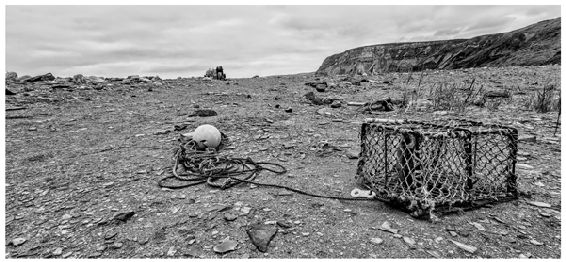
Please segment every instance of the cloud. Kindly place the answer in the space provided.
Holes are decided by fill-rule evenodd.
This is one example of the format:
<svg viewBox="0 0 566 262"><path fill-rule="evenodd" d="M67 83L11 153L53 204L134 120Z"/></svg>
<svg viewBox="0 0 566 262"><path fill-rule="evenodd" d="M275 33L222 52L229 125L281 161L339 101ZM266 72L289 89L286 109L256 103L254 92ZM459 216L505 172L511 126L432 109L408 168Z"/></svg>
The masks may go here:
<svg viewBox="0 0 566 262"><path fill-rule="evenodd" d="M286 74L315 71L326 57L335 53L361 46L402 41L423 41L471 37L483 34L510 31L543 20L560 16L560 8L556 6L6 6L6 65L8 70L31 75L49 72L59 76L68 76L79 73L87 75L124 76L135 74L158 74L163 77L200 76L210 67L222 64L230 77L247 77L255 75Z"/></svg>

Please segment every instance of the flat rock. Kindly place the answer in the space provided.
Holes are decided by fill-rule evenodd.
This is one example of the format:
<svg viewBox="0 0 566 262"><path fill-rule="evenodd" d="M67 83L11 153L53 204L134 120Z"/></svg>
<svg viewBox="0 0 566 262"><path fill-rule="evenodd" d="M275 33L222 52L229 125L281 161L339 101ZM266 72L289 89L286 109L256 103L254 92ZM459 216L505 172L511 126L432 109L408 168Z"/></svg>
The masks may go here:
<svg viewBox="0 0 566 262"><path fill-rule="evenodd" d="M544 245L544 244L533 239L534 240L530 240L530 243L536 246L540 246Z"/></svg>
<svg viewBox="0 0 566 262"><path fill-rule="evenodd" d="M52 253L54 256L58 256L62 254L63 250L63 248L59 247L55 249Z"/></svg>
<svg viewBox="0 0 566 262"><path fill-rule="evenodd" d="M10 243L15 246L19 246L23 244L28 240L24 238L16 238L12 240L11 241Z"/></svg>
<svg viewBox="0 0 566 262"><path fill-rule="evenodd" d="M475 222L468 222L472 225L477 229L481 231L485 231L486 230L484 226L479 223Z"/></svg>
<svg viewBox="0 0 566 262"><path fill-rule="evenodd" d="M108 231L107 233L106 231L104 238L106 239L110 239L114 237L118 234L116 231Z"/></svg>
<svg viewBox="0 0 566 262"><path fill-rule="evenodd" d="M128 212L117 213L114 217L115 222L116 221L122 222L126 222L136 213L132 211L130 211Z"/></svg>
<svg viewBox="0 0 566 262"><path fill-rule="evenodd" d="M253 225L246 231L252 242L258 249L259 251L263 252L267 252L267 248L271 240L275 237L277 230L276 228L270 225L258 224Z"/></svg>
<svg viewBox="0 0 566 262"><path fill-rule="evenodd" d="M413 238L407 237L403 237L404 242L410 246L414 246L416 244L415 240L411 239Z"/></svg>
<svg viewBox="0 0 566 262"><path fill-rule="evenodd" d="M372 238L371 237L370 242L376 245L379 245L383 243L383 239L379 238Z"/></svg>
<svg viewBox="0 0 566 262"><path fill-rule="evenodd" d="M276 224L281 227L284 228L291 228L292 226L292 224L285 221L279 220L281 221L277 221Z"/></svg>
<svg viewBox="0 0 566 262"><path fill-rule="evenodd" d="M397 229L393 229L391 228L391 224L387 221L385 221L381 226L379 229L385 231L395 234L399 233Z"/></svg>
<svg viewBox="0 0 566 262"><path fill-rule="evenodd" d="M528 135L522 134L524 135L519 135L518 140L524 142L535 142L536 140L536 136L532 135Z"/></svg>
<svg viewBox="0 0 566 262"><path fill-rule="evenodd" d="M188 248L184 253L184 255L189 256L195 258L201 256L202 252L202 248L198 246L195 245Z"/></svg>
<svg viewBox="0 0 566 262"><path fill-rule="evenodd" d="M516 164L517 167L523 169L534 169L534 167L530 165L526 164Z"/></svg>
<svg viewBox="0 0 566 262"><path fill-rule="evenodd" d="M346 157L348 157L350 159L358 159L359 157L360 152L356 150L351 149L347 149L345 153Z"/></svg>
<svg viewBox="0 0 566 262"><path fill-rule="evenodd" d="M475 253L477 250L477 248L473 246L463 244L463 243L458 242L451 240L453 243L453 244L469 253Z"/></svg>
<svg viewBox="0 0 566 262"><path fill-rule="evenodd" d="M551 206L550 204L542 202L532 201L527 202L528 204L539 207L546 208L550 208Z"/></svg>
<svg viewBox="0 0 566 262"><path fill-rule="evenodd" d="M230 240L228 236L227 238L223 240L220 244L214 246L213 249L214 252L222 254L225 253L235 250L236 246L237 246L237 242L233 240Z"/></svg>
<svg viewBox="0 0 566 262"><path fill-rule="evenodd" d="M237 219L238 217L239 216L230 212L228 212L224 214L224 217L226 221L233 221Z"/></svg>

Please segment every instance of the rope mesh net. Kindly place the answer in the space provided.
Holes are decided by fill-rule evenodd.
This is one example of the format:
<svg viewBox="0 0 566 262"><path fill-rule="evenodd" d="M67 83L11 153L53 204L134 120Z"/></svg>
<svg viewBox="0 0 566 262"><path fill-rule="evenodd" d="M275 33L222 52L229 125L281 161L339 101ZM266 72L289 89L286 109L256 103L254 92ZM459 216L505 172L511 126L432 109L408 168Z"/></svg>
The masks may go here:
<svg viewBox="0 0 566 262"><path fill-rule="evenodd" d="M445 120L433 122L406 120L366 119L361 128L361 151L356 176L357 182L362 186L373 191L378 199L404 209L416 217L431 217L440 214L480 207L486 204L514 199L518 198L517 179L515 172L518 132L515 128L494 124L488 124L462 119Z"/></svg>

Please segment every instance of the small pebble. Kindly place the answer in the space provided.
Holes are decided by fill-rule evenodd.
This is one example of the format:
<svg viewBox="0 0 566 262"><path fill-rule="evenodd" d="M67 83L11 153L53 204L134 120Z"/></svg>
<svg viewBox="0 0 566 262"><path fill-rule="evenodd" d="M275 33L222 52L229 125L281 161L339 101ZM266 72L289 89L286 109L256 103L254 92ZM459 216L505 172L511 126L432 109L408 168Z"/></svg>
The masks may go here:
<svg viewBox="0 0 566 262"><path fill-rule="evenodd" d="M52 254L55 256L58 256L62 254L63 250L63 248L59 247L55 249Z"/></svg>
<svg viewBox="0 0 566 262"><path fill-rule="evenodd" d="M383 239L379 238L371 238L370 242L371 240L371 244L372 243L376 245L379 245L383 243Z"/></svg>

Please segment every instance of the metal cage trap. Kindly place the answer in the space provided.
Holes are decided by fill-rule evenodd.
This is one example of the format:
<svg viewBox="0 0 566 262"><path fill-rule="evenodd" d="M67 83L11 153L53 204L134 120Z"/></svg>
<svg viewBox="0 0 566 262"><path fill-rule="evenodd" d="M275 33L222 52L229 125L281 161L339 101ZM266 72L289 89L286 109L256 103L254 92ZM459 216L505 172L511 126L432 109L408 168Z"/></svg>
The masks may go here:
<svg viewBox="0 0 566 262"><path fill-rule="evenodd" d="M361 150L356 177L358 183L375 193L376 198L406 210L416 217L432 218L438 214L442 214L479 207L492 203L518 199L517 180L515 169L517 150L518 132L515 128L460 119L429 122L408 120L366 119L361 128Z"/></svg>

